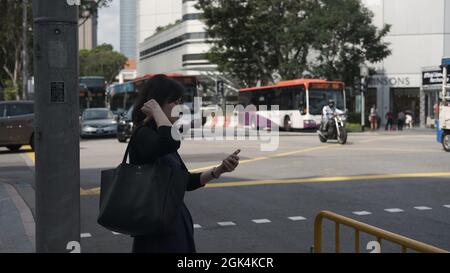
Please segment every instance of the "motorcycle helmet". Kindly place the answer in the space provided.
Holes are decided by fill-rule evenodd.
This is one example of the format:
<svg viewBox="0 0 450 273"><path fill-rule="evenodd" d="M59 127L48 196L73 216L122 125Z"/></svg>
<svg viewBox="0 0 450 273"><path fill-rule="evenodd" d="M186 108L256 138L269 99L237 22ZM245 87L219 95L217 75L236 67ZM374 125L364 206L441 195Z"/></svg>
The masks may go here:
<svg viewBox="0 0 450 273"><path fill-rule="evenodd" d="M335 105L335 101L331 99L328 101L328 104L330 108L334 108Z"/></svg>

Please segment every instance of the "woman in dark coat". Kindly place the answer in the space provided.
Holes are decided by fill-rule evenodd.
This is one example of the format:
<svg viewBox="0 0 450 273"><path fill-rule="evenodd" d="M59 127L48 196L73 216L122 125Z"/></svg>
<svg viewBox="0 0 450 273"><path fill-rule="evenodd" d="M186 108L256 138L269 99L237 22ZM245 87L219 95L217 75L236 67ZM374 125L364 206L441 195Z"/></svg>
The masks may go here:
<svg viewBox="0 0 450 273"><path fill-rule="evenodd" d="M130 148L130 164L150 164L159 159L162 163L174 168L183 170L189 173L189 179L187 191L193 191L202 187L212 180L218 178L224 173L233 171L239 164L238 150L224 160L220 166L203 173L190 173L186 167L178 152L181 143L172 137L172 125L178 119L171 116L172 110L175 106L182 103L184 88L181 84L163 75L156 75L148 81L136 101L133 114L133 121L136 126L137 130ZM176 230L174 234L166 236L140 236L134 237L133 248L133 253L191 253L196 252L194 237L193 221L189 211L183 201L176 222Z"/></svg>

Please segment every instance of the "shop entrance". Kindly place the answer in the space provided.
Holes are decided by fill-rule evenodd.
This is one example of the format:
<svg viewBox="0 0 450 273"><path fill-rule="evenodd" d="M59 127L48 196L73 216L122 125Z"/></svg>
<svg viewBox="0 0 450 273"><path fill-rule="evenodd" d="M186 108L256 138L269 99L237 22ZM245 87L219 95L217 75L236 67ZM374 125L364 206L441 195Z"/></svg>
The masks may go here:
<svg viewBox="0 0 450 273"><path fill-rule="evenodd" d="M391 100L390 98L391 105L390 110L391 108L395 116L402 111L405 113L410 112L413 118L414 124L416 126L420 125L420 88L391 88Z"/></svg>

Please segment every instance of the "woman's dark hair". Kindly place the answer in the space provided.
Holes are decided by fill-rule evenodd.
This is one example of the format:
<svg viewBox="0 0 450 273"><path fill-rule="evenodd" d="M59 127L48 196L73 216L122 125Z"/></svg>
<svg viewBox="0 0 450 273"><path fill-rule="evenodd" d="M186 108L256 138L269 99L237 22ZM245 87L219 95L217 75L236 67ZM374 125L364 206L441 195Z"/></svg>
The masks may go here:
<svg viewBox="0 0 450 273"><path fill-rule="evenodd" d="M133 123L138 126L143 124L142 123L146 117L146 116L141 110L145 103L153 99L157 101L161 107L166 103L170 103L178 100L183 97L185 90L183 86L177 81L169 78L165 75L161 74L158 74L149 79L145 84L143 88L139 93L134 105L134 107L132 115Z"/></svg>

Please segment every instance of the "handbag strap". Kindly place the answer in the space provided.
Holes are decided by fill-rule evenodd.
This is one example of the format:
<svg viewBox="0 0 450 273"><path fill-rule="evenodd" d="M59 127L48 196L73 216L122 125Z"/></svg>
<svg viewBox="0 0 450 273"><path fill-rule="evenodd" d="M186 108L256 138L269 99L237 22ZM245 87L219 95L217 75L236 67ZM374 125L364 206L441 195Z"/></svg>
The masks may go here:
<svg viewBox="0 0 450 273"><path fill-rule="evenodd" d="M138 126L135 130L134 130L126 149L122 162L122 164L125 164L127 160L129 153L130 145L131 147L132 143L134 143L135 136L137 132L137 131L143 127L146 127L143 125Z"/></svg>

